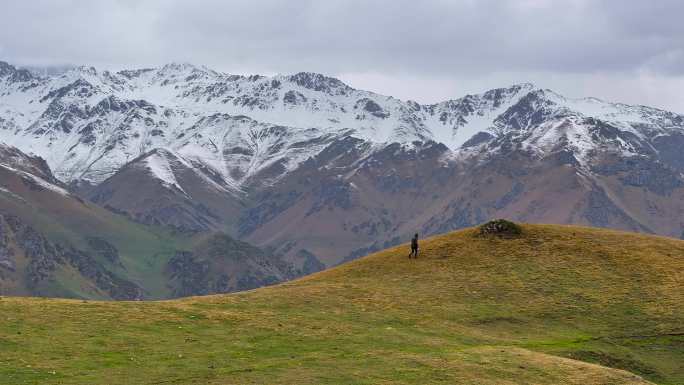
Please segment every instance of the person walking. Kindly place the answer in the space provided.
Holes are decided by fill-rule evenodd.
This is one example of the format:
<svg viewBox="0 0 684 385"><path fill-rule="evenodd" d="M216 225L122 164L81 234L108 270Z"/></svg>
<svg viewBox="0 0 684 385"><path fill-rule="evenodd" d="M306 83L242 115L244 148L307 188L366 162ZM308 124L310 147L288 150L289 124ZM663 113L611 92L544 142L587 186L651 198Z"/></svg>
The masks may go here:
<svg viewBox="0 0 684 385"><path fill-rule="evenodd" d="M411 251L409 255L409 259L418 257L418 248L419 250L418 241L418 235L417 232L411 240Z"/></svg>

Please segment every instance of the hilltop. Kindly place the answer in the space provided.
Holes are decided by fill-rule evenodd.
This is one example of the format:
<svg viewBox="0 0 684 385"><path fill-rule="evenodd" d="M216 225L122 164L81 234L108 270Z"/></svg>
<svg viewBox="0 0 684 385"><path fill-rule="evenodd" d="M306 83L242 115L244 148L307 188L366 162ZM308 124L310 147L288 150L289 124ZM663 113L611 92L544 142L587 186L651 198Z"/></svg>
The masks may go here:
<svg viewBox="0 0 684 385"><path fill-rule="evenodd" d="M49 383L74 384L172 383L185 384L265 383L320 384L380 383L551 384L684 384L684 242L675 239L571 226L523 225L521 234L507 237L483 236L473 228L423 240L420 259L408 261L406 246L392 248L295 281L242 293L157 302L105 302L5 297L0 300L0 376L6 384Z"/></svg>

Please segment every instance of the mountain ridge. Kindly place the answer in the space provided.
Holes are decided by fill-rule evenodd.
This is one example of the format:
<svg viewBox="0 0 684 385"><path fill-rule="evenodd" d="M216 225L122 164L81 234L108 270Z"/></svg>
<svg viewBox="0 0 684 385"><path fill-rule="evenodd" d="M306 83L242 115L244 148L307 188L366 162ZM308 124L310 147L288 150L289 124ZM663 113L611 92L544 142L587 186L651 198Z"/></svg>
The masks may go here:
<svg viewBox="0 0 684 385"><path fill-rule="evenodd" d="M44 114L31 124L31 129L39 135L49 132L72 130L69 125L85 119L81 137L68 150L97 140L93 133L98 123L93 117L115 112L128 113L128 128L137 124L149 125L162 110L164 114L187 115L180 120L189 119L175 130L178 137L192 132L195 136L209 133L196 130L198 124L213 125L209 130L216 130L221 111L224 119L246 114L257 122L272 126L271 131L284 124L292 132L300 124L317 127L314 137L329 135L332 127L347 127L353 130L353 135L375 143L407 143L430 140L445 143L453 152L476 134L490 130L499 134L506 130L506 122L496 120L521 95L539 99L550 107L559 106L561 115L565 112L584 114L588 109L614 108L603 115L617 115L625 108L636 122L638 113L648 114L645 120L659 114L667 117L668 113L662 110L617 104L603 102L596 99L570 99L528 83L521 84L433 104L423 105L353 88L336 79L319 74L303 72L292 75L278 75L271 77L229 75L187 64L172 63L156 69L121 71L115 73L98 71L92 67L80 67L59 76L38 78L31 88L45 87L40 102L57 101L58 107L62 98L77 97L74 101L67 100L64 108L74 110L68 119L58 119L59 127L47 119L42 130L40 121L50 117ZM150 137L147 144L138 142L148 150L158 147L172 149L179 144L159 142L155 145L154 137L168 135L174 122L157 118L158 128L134 131L133 136ZM220 140L194 142L199 152L208 151L207 147L216 147ZM268 164L270 158L284 158L277 152L265 154L262 159L252 156L251 160ZM115 156L107 146L117 146L116 140L110 137L104 148L107 159ZM240 126L239 131L249 130L231 141L250 140L251 129ZM227 179L231 179L228 173L215 163L209 163ZM69 180L84 177L84 170L68 176L60 171ZM509 117L515 129L524 129L523 123ZM288 142L266 135L278 145L287 146ZM341 102L334 97L354 97L354 101ZM111 167L121 167L128 159L115 161ZM97 183L112 172L105 168L103 177L94 177ZM298 107L306 116L291 115ZM672 115L672 119L682 124L682 116ZM191 153L192 142L181 145ZM308 149L306 157L316 153L317 149ZM296 167L302 160L292 160L292 167ZM145 152L141 146L139 151L130 155L139 155ZM73 152L65 156L83 156ZM57 160L51 160L51 166L55 168ZM26 152L26 147L12 142ZM572 103L577 109L568 110ZM130 129L124 127L123 136ZM188 111L179 111L179 106ZM270 144L256 142L262 146ZM285 154L289 161L293 157ZM369 119L368 126L363 122ZM216 100L223 98L217 105Z"/></svg>
<svg viewBox="0 0 684 385"><path fill-rule="evenodd" d="M42 156L75 194L141 223L168 226L188 232L216 230L283 253L300 267L312 257L330 266L397 243L416 232L427 235L475 225L497 216L532 222L571 223L618 228L680 237L684 232L684 203L684 116L663 110L583 98L575 99L526 83L427 105L355 89L334 78L307 72L269 77L230 75L187 64L171 64L158 68L104 73L92 68L78 68L57 77L28 79L6 64L0 77L0 140Z"/></svg>

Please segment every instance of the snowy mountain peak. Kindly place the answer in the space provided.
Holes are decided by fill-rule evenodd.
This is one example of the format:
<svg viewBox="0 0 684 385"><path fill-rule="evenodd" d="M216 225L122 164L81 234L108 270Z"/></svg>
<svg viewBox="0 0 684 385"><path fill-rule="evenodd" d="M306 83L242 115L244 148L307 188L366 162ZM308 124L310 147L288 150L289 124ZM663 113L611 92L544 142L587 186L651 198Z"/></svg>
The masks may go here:
<svg viewBox="0 0 684 385"><path fill-rule="evenodd" d="M194 189L202 188L238 196L241 192L239 188L227 181L217 172L210 167L197 161L165 148L155 148L137 159L131 162L132 167L141 168L167 188L174 189L186 196L190 197L190 193L183 188L184 182L190 179Z"/></svg>
<svg viewBox="0 0 684 385"><path fill-rule="evenodd" d="M334 95L345 95L347 92L355 90L338 79L315 73L305 72L301 72L287 77L288 80L300 86L311 90L328 93Z"/></svg>
<svg viewBox="0 0 684 385"><path fill-rule="evenodd" d="M0 61L0 77L3 77L11 74L15 71L16 71L15 67L6 62L2 61Z"/></svg>
<svg viewBox="0 0 684 385"><path fill-rule="evenodd" d="M98 71L95 67L91 66L79 66L69 71L72 71L86 75L92 76L96 76L98 75Z"/></svg>
<svg viewBox="0 0 684 385"><path fill-rule="evenodd" d="M188 63L168 63L163 66L156 71L160 76L180 76L194 74L203 74L209 76L219 76L219 73L204 66L198 66Z"/></svg>
<svg viewBox="0 0 684 385"><path fill-rule="evenodd" d="M9 82L27 82L35 79L35 75L29 71L25 69L19 69L8 63L0 60L0 78L8 79Z"/></svg>
<svg viewBox="0 0 684 385"><path fill-rule="evenodd" d="M27 82L0 82L0 140L44 157L60 179L67 181L83 180L98 183L110 176L127 163L155 149L165 149L189 167L199 167L221 186L235 188L255 182L268 184L297 168L336 140L351 136L380 148L390 143L441 142L455 154L498 151L503 140L515 140L536 151L552 151L555 147L547 145L561 139L584 149L580 152L588 156L596 148L635 152L654 146L654 138L684 133L684 118L680 115L648 107L609 103L594 98L572 99L529 83L518 84L429 105L423 105L353 88L332 77L308 72L270 77L229 75L186 63L171 63L159 68L127 70L112 73L81 66L60 75L36 78L3 62L0 66L0 79L29 77ZM630 135L641 141L639 145L625 145L628 139L610 140L592 134L592 127L603 124L612 127L625 138Z"/></svg>
<svg viewBox="0 0 684 385"><path fill-rule="evenodd" d="M160 149L155 149L142 158L147 169L151 174L154 177L160 180L163 184L176 189L184 194L187 194L185 192L178 182L174 171L175 171L174 163L178 161L178 158L168 150Z"/></svg>

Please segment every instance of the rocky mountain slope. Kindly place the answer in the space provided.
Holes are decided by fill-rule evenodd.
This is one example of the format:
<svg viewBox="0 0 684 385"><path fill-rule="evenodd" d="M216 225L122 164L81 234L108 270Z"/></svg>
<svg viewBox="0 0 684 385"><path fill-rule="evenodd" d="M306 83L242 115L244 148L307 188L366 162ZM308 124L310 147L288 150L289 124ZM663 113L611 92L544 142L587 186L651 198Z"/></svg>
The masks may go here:
<svg viewBox="0 0 684 385"><path fill-rule="evenodd" d="M58 180L69 185L72 192L141 223L169 225L188 233L218 230L281 253L300 269L307 265L332 265L396 243L413 233L432 234L472 225L498 215L531 222L575 223L635 230L679 237L684 231L684 116L650 107L605 102L594 98L572 99L527 83L430 105L402 100L352 88L336 79L312 73L267 77L230 75L186 64L170 64L160 68L110 72L82 67L57 76L42 77L4 63L0 65L0 140L45 158Z"/></svg>
<svg viewBox="0 0 684 385"><path fill-rule="evenodd" d="M82 199L67 191L62 183L55 179L44 160L26 155L15 148L0 144L0 295L20 295L139 300L236 291L253 288L289 279L304 274L272 254L233 239L222 233L208 232L192 236L155 227L138 224Z"/></svg>

